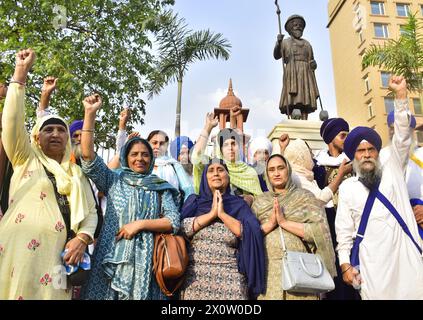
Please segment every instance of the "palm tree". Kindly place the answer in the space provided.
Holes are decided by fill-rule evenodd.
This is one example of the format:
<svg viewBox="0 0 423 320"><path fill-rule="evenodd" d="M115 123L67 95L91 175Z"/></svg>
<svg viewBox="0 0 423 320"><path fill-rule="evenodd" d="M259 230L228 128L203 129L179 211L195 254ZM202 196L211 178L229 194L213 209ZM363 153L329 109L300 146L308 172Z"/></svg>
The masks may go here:
<svg viewBox="0 0 423 320"><path fill-rule="evenodd" d="M410 14L406 25L403 27L400 38L397 41L392 39L388 41L383 46L372 44L363 56L362 64L363 68L370 66L377 66L382 67L387 71L393 74L402 75L406 78L409 91L418 92L421 97L423 86L423 33L422 26L416 16L416 14Z"/></svg>
<svg viewBox="0 0 423 320"><path fill-rule="evenodd" d="M159 29L156 33L156 38L158 45L158 54L159 58L155 66L155 71L150 79L149 90L149 99L160 93L163 88L176 80L178 84L178 88L176 112L175 136L180 136L181 107L182 89L183 78L188 70L189 65L196 61L202 61L213 58L226 60L230 57L229 49L231 46L227 39L223 38L223 35L219 33L215 34L208 30L194 31L187 29L187 25L184 18L179 18L177 14L167 11L161 16Z"/></svg>

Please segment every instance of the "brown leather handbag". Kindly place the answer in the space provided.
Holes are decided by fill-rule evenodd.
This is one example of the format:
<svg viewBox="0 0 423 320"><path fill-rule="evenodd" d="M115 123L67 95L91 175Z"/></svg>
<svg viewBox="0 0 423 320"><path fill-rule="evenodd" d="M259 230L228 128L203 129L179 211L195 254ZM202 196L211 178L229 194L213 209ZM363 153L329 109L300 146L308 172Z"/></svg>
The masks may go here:
<svg viewBox="0 0 423 320"><path fill-rule="evenodd" d="M184 280L184 276L189 260L186 243L184 237L177 235L158 233L154 236L153 268L157 282L162 292L168 297L172 297L176 291L182 284Z"/></svg>

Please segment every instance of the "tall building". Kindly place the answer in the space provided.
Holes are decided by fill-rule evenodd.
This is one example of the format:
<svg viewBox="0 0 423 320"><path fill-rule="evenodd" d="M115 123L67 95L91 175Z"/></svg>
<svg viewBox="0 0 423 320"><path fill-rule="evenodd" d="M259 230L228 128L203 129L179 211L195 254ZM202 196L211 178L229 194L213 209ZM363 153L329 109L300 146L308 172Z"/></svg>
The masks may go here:
<svg viewBox="0 0 423 320"><path fill-rule="evenodd" d="M328 5L329 20L328 25L331 41L335 86L338 116L345 118L352 127L363 125L374 128L382 137L384 145L389 141L386 116L393 108L393 98L390 97L388 87L389 73L378 67L361 68L362 57L366 50L372 44L383 44L389 39L398 39L402 30L402 26L406 24L409 12L416 13L419 19L423 19L423 0L379 0L375 1L363 0L329 0ZM411 112L416 116L417 122L416 139L419 144L423 146L423 112L421 102L417 93L409 93L409 104Z"/></svg>

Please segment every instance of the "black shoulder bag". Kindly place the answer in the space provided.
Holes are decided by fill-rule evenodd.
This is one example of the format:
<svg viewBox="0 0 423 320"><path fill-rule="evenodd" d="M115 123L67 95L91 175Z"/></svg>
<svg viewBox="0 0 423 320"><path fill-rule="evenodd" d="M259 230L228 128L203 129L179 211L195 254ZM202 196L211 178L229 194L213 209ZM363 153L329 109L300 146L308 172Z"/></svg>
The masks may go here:
<svg viewBox="0 0 423 320"><path fill-rule="evenodd" d="M53 174L43 165L45 171L48 177L52 183L58 205L64 221L65 223L67 235L66 238L66 243L75 237L75 231L71 230L70 223L71 214L70 210L70 206L66 195L61 195L57 190L57 185L56 180ZM83 285L86 281L90 270L83 270L82 268L78 268L78 270L70 275L66 276L69 282L72 286L79 286ZM88 245L87 247L87 254L88 252Z"/></svg>

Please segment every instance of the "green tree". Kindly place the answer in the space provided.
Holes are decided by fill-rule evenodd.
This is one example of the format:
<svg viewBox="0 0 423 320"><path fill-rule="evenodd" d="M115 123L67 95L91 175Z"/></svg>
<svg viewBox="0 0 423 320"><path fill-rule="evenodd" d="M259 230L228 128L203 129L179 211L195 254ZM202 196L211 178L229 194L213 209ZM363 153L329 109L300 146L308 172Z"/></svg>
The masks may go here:
<svg viewBox="0 0 423 320"><path fill-rule="evenodd" d="M223 38L223 35L219 33L215 34L209 30L193 31L189 29L184 19L175 14L170 11L166 11L158 20L160 25L158 32L156 32L156 38L158 45L158 60L155 67L155 72L151 75L149 89L149 99L160 93L163 88L168 84L176 81L178 85L178 89L176 109L175 136L180 136L181 108L182 89L183 79L189 67L189 65L197 61L203 61L213 58L218 59L222 58L226 60L230 57L229 49L231 46L227 39Z"/></svg>
<svg viewBox="0 0 423 320"><path fill-rule="evenodd" d="M415 14L411 14L408 19L407 24L403 26L401 35L398 40L390 39L383 45L371 45L365 53L363 57L362 64L364 68L371 66L378 66L391 73L404 76L407 80L408 90L417 92L421 95L423 87L423 33L422 26Z"/></svg>
<svg viewBox="0 0 423 320"><path fill-rule="evenodd" d="M14 55L19 49L30 47L36 51L37 59L27 86L27 114L33 122L43 77L50 75L59 77L58 87L51 103L53 110L68 120L81 119L84 115L82 103L83 97L94 92L100 93L103 97L103 110L100 114L96 126L96 144L108 148L114 145L118 116L124 104L132 108L132 121L143 123L142 117L145 113L145 103L142 98L146 83L145 78L152 70L151 42L147 33L155 26L151 23L167 5L173 4L174 0L74 0L70 1L60 0L6 0L0 7L0 82L11 77L14 66Z"/></svg>

